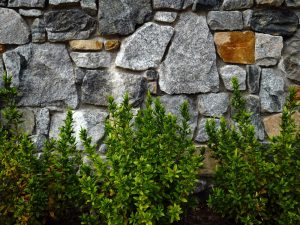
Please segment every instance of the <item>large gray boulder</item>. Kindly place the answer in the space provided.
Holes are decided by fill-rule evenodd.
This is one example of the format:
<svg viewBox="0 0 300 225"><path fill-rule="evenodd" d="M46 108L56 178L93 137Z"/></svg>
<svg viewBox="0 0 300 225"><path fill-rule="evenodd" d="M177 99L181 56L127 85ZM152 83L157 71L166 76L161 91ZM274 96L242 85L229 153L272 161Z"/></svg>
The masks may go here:
<svg viewBox="0 0 300 225"><path fill-rule="evenodd" d="M3 44L17 44L19 45L28 43L30 40L30 30L24 19L15 11L11 9L4 8L0 8L0 43Z"/></svg>
<svg viewBox="0 0 300 225"><path fill-rule="evenodd" d="M175 27L175 34L167 56L165 60L160 67L160 76L159 83L161 90L169 94L177 94L184 93L189 94L203 92L217 91L219 87L219 78L216 66L216 54L212 35L207 25L205 16L200 16L192 12L182 13Z"/></svg>
<svg viewBox="0 0 300 225"><path fill-rule="evenodd" d="M45 6L45 0L9 0L8 3L8 7L22 7L39 8L44 8Z"/></svg>
<svg viewBox="0 0 300 225"><path fill-rule="evenodd" d="M21 95L19 102L19 105L24 106L59 106L66 105L73 108L77 107L78 99L75 83L75 78L71 61L66 48L64 44L51 44L48 43L44 44L32 44L21 46L13 50L7 52L3 54L4 63L8 73L13 75L13 84L18 88Z"/></svg>
<svg viewBox="0 0 300 225"><path fill-rule="evenodd" d="M198 96L198 108L201 115L215 117L220 117L225 113L227 112L229 105L229 97L228 93L212 93L208 94L202 94Z"/></svg>
<svg viewBox="0 0 300 225"><path fill-rule="evenodd" d="M163 57L166 48L174 33L174 29L170 26L163 26L150 22L145 24L140 28L133 34L124 40L122 43L121 49L118 54L116 60L116 65L125 68L135 70L146 70L150 68L154 68L158 67Z"/></svg>

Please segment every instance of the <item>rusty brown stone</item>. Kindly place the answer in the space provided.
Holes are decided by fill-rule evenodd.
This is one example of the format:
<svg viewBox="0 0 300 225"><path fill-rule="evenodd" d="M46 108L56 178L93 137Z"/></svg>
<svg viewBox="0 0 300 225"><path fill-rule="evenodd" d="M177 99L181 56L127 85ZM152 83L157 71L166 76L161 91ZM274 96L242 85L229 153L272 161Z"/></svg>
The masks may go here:
<svg viewBox="0 0 300 225"><path fill-rule="evenodd" d="M296 91L296 97L295 97L297 101L300 101L300 87L299 85L296 89L297 93Z"/></svg>
<svg viewBox="0 0 300 225"><path fill-rule="evenodd" d="M232 32L216 32L214 36L214 40L217 47L217 52L224 62L232 63L247 64L255 64L255 33L251 31L246 31L242 32L238 31L234 31Z"/></svg>
<svg viewBox="0 0 300 225"><path fill-rule="evenodd" d="M1 44L0 45L0 54L5 52L6 50L6 49L5 45Z"/></svg>
<svg viewBox="0 0 300 225"><path fill-rule="evenodd" d="M118 40L107 40L105 43L105 50L110 51L116 50L119 49L121 42Z"/></svg>
<svg viewBox="0 0 300 225"><path fill-rule="evenodd" d="M101 50L103 47L103 43L101 41L97 40L73 40L69 42L69 43L71 50L82 50L97 51Z"/></svg>

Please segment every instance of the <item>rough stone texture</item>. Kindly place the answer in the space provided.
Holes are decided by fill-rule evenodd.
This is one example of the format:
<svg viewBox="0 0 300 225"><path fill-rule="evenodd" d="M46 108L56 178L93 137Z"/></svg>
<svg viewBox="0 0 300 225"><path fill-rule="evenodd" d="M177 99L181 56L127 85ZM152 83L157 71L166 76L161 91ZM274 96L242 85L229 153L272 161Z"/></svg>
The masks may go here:
<svg viewBox="0 0 300 225"><path fill-rule="evenodd" d="M194 4L194 0L185 0L183 5L183 9L186 9Z"/></svg>
<svg viewBox="0 0 300 225"><path fill-rule="evenodd" d="M249 9L242 12L243 13L243 17L244 29L250 29L251 25L251 21L253 13L253 10Z"/></svg>
<svg viewBox="0 0 300 225"><path fill-rule="evenodd" d="M297 15L292 11L288 10L273 10L269 9L271 10L255 10L253 13L251 20L251 28L256 31L258 32L270 34L274 35L289 36L293 35L296 32L298 24L299 23Z"/></svg>
<svg viewBox="0 0 300 225"><path fill-rule="evenodd" d="M6 50L6 49L5 45L0 44L0 54L4 53Z"/></svg>
<svg viewBox="0 0 300 225"><path fill-rule="evenodd" d="M147 83L147 87L148 91L150 91L151 94L157 95L158 93L158 85L157 81L151 81Z"/></svg>
<svg viewBox="0 0 300 225"><path fill-rule="evenodd" d="M277 7L281 5L283 5L281 4L285 1L283 0L256 0L256 3L259 5L275 6Z"/></svg>
<svg viewBox="0 0 300 225"><path fill-rule="evenodd" d="M120 48L121 42L118 40L107 40L104 45L105 46L105 50L107 51L111 51L118 50Z"/></svg>
<svg viewBox="0 0 300 225"><path fill-rule="evenodd" d="M63 4L77 3L81 1L79 0L49 0L49 5L53 5L55 6Z"/></svg>
<svg viewBox="0 0 300 225"><path fill-rule="evenodd" d="M285 42L283 52L283 56L281 59L279 66L281 70L285 73L288 78L293 80L300 81L300 29L299 29L296 34Z"/></svg>
<svg viewBox="0 0 300 225"><path fill-rule="evenodd" d="M43 15L43 12L41 10L37 9L20 9L19 12L19 14L25 17L38 17Z"/></svg>
<svg viewBox="0 0 300 225"><path fill-rule="evenodd" d="M279 112L281 111L285 101L285 81L280 71L275 69L269 69L265 68L267 69L262 69L261 80L260 96L261 102L261 106L262 112Z"/></svg>
<svg viewBox="0 0 300 225"><path fill-rule="evenodd" d="M25 44L29 42L30 40L30 31L27 24L26 23L19 14L15 11L11 9L4 8L0 8L0 39L0 43L3 44Z"/></svg>
<svg viewBox="0 0 300 225"><path fill-rule="evenodd" d="M171 23L175 21L177 17L177 13L175 12L166 12L158 11L160 12L156 12L154 18L155 21L162 22Z"/></svg>
<svg viewBox="0 0 300 225"><path fill-rule="evenodd" d="M287 6L290 7L299 7L300 5L300 1L298 0L285 0Z"/></svg>
<svg viewBox="0 0 300 225"><path fill-rule="evenodd" d="M45 6L45 0L8 0L8 7L25 7L40 8L44 8Z"/></svg>
<svg viewBox="0 0 300 225"><path fill-rule="evenodd" d="M45 17L46 27L47 32L49 41L63 41L75 39L88 39L91 34L95 32L97 23L95 19L91 17L80 9L70 9L68 10L60 10L52 11L45 13Z"/></svg>
<svg viewBox="0 0 300 225"><path fill-rule="evenodd" d="M232 83L232 78L235 77L238 79L239 86L239 90L246 90L246 72L245 68L235 65L226 65L220 68L220 74L224 83L226 89L231 91L233 90Z"/></svg>
<svg viewBox="0 0 300 225"><path fill-rule="evenodd" d="M246 66L247 76L247 83L249 92L253 94L258 94L260 89L260 85L261 69L259 66L255 65L248 65Z"/></svg>
<svg viewBox="0 0 300 225"><path fill-rule="evenodd" d="M175 27L175 34L167 56L165 60L160 67L160 78L159 83L161 90L169 94L174 94L185 93L189 94L202 92L217 91L219 87L219 80L216 65L216 59L215 48L213 42L213 38L207 26L205 16L199 16L196 14L188 12L181 15L179 20Z"/></svg>
<svg viewBox="0 0 300 225"><path fill-rule="evenodd" d="M97 40L73 40L69 42L70 49L73 50L93 51L98 51L102 49L103 47L103 43L101 41Z"/></svg>
<svg viewBox="0 0 300 225"><path fill-rule="evenodd" d="M227 112L229 104L229 95L226 93L211 93L209 94L205 94L199 95L198 100L198 107L200 114L204 115L205 116L211 116L220 117L225 113Z"/></svg>
<svg viewBox="0 0 300 225"><path fill-rule="evenodd" d="M39 134L45 135L47 136L49 132L50 120L50 113L49 109L45 108L43 108L37 112L36 119L36 133Z"/></svg>
<svg viewBox="0 0 300 225"><path fill-rule="evenodd" d="M121 49L118 54L115 62L117 66L129 69L136 70L146 70L150 68L154 68L158 67L161 61L166 48L174 32L173 28L169 26L163 26L150 22L140 28L132 35L127 38L122 42Z"/></svg>
<svg viewBox="0 0 300 225"><path fill-rule="evenodd" d="M214 36L214 40L217 47L217 52L224 62L244 64L251 64L255 63L255 34L250 31L240 32L216 32Z"/></svg>
<svg viewBox="0 0 300 225"><path fill-rule="evenodd" d="M115 71L110 72L101 70L84 70L84 77L82 87L82 102L84 103L104 106L108 106L107 98L111 95L115 98L116 102L121 102L126 91L128 92L131 100L130 100L135 106L140 104L143 100L146 89L146 79L139 75L121 72Z"/></svg>
<svg viewBox="0 0 300 225"><path fill-rule="evenodd" d="M19 124L20 130L25 132L25 133L29 135L33 133L34 132L35 124L35 117L34 112L30 109L26 108L23 108L19 109L19 112L22 113L22 120L23 122Z"/></svg>
<svg viewBox="0 0 300 225"><path fill-rule="evenodd" d="M300 87L299 85L296 89L297 93L296 91L296 96L295 97L297 101L300 101Z"/></svg>
<svg viewBox="0 0 300 225"><path fill-rule="evenodd" d="M100 33L102 35L110 35L114 34L127 35L135 31L136 24L142 24L147 21L151 19L152 13L151 0L125 0L121 1L103 0L99 0L99 11L98 13Z"/></svg>
<svg viewBox="0 0 300 225"><path fill-rule="evenodd" d="M243 9L247 9L252 7L254 2L252 1L254 0L224 0L223 4L222 5L222 9L225 10L234 10Z"/></svg>
<svg viewBox="0 0 300 225"><path fill-rule="evenodd" d="M211 118L202 118L199 123L198 126L198 130L197 134L195 138L195 141L202 143L207 142L209 139L209 137L206 131L206 124L208 120L213 119ZM219 128L220 126L220 119L214 119L216 123L216 128Z"/></svg>
<svg viewBox="0 0 300 225"><path fill-rule="evenodd" d="M108 52L103 51L101 52L74 52L70 53L70 55L72 59L75 63L77 67L87 68L90 69L103 68L108 67L111 65L112 61L112 55Z"/></svg>
<svg viewBox="0 0 300 225"><path fill-rule="evenodd" d="M32 40L32 42L37 43L42 43L46 41L46 33L45 22L43 18L36 18L33 22L31 26Z"/></svg>
<svg viewBox="0 0 300 225"><path fill-rule="evenodd" d="M22 95L19 102L19 105L24 106L42 106L49 105L60 106L64 103L70 107L74 108L78 105L78 100L73 69L66 47L61 44L51 44L48 43L44 44L32 44L21 46L13 50L4 53L3 58L8 73L13 75L14 80L13 84L18 87L20 94Z"/></svg>
<svg viewBox="0 0 300 225"><path fill-rule="evenodd" d="M82 9L87 13L92 16L96 16L97 14L97 7L96 0L81 0L80 3Z"/></svg>
<svg viewBox="0 0 300 225"><path fill-rule="evenodd" d="M4 67L2 58L0 55L0 87L4 86L3 85L3 81Z"/></svg>
<svg viewBox="0 0 300 225"><path fill-rule="evenodd" d="M47 141L47 137L44 135L39 134L37 135L31 135L30 138L34 145L36 146L37 150L42 151L43 147L44 147L44 143Z"/></svg>
<svg viewBox="0 0 300 225"><path fill-rule="evenodd" d="M176 9L178 10L182 8L184 1L185 0L153 0L153 5L154 9L160 9L165 8L172 9Z"/></svg>
<svg viewBox="0 0 300 225"><path fill-rule="evenodd" d="M0 6L6 6L7 4L7 0L0 0Z"/></svg>
<svg viewBox="0 0 300 225"><path fill-rule="evenodd" d="M221 3L221 0L195 0L194 3L193 7L193 11L203 11L205 9L212 10L216 10L220 7Z"/></svg>
<svg viewBox="0 0 300 225"><path fill-rule="evenodd" d="M276 65L281 56L281 52L283 47L283 38L280 36L275 36L267 34L256 33L255 50L255 55L256 63L257 65L268 66Z"/></svg>
<svg viewBox="0 0 300 225"><path fill-rule="evenodd" d="M243 28L243 17L241 12L237 11L210 11L207 16L207 22L211 30L242 30Z"/></svg>
<svg viewBox="0 0 300 225"><path fill-rule="evenodd" d="M150 70L146 71L146 77L148 81L158 80L159 76L158 72L155 70Z"/></svg>

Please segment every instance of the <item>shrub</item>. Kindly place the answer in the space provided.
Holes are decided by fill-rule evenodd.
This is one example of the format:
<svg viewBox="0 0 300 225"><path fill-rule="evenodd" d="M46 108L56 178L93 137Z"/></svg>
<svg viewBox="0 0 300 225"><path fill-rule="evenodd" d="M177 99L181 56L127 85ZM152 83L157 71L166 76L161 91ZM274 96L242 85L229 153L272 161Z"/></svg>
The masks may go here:
<svg viewBox="0 0 300 225"><path fill-rule="evenodd" d="M182 120L180 126L175 116L166 113L158 98L154 100L148 95L145 109L141 109L136 117L133 116L132 109L127 94L119 107L111 97L109 103L110 118L106 124L107 137L105 142L107 146L107 159L103 160L96 152L95 147L91 145L91 139L87 137L86 131L81 131L81 137L84 143L90 166L85 165L81 182L82 188L90 208L90 213L83 215L83 224L100 224L100 220L109 225L134 224L138 225L167 224L180 220L183 205L187 203L190 195L195 188L197 181L198 169L202 164L203 157L196 153L195 147L189 136L190 130L188 124L189 119L188 104L184 103L181 107Z"/></svg>

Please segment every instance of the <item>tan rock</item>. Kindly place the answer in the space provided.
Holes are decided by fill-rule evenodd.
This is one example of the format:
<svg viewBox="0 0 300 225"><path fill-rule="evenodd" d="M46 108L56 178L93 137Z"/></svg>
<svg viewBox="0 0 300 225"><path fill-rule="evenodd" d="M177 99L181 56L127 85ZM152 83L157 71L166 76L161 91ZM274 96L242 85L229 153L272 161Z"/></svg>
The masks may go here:
<svg viewBox="0 0 300 225"><path fill-rule="evenodd" d="M151 94L155 94L155 96L158 92L158 88L157 81L152 81L154 82L148 82L148 90L149 90Z"/></svg>
<svg viewBox="0 0 300 225"><path fill-rule="evenodd" d="M0 54L5 52L6 50L6 49L5 45L0 44Z"/></svg>
<svg viewBox="0 0 300 225"><path fill-rule="evenodd" d="M204 160L203 162L204 164L200 171L200 174L205 176L210 175L214 175L215 173L216 167L218 164L217 160L212 157L212 153L211 150L207 149L206 150L204 156Z"/></svg>
<svg viewBox="0 0 300 225"><path fill-rule="evenodd" d="M110 51L119 49L120 47L121 42L118 40L107 40L105 43L105 50Z"/></svg>
<svg viewBox="0 0 300 225"><path fill-rule="evenodd" d="M217 52L224 62L244 64L255 64L255 33L251 31L246 31L242 32L238 31L234 31L232 32L216 32L214 36L214 40L217 47Z"/></svg>
<svg viewBox="0 0 300 225"><path fill-rule="evenodd" d="M73 40L69 42L69 43L71 50L82 50L97 51L101 50L103 47L103 43L101 41L97 40Z"/></svg>
<svg viewBox="0 0 300 225"><path fill-rule="evenodd" d="M296 90L297 90L296 95L296 100L300 101L300 86L298 86Z"/></svg>

